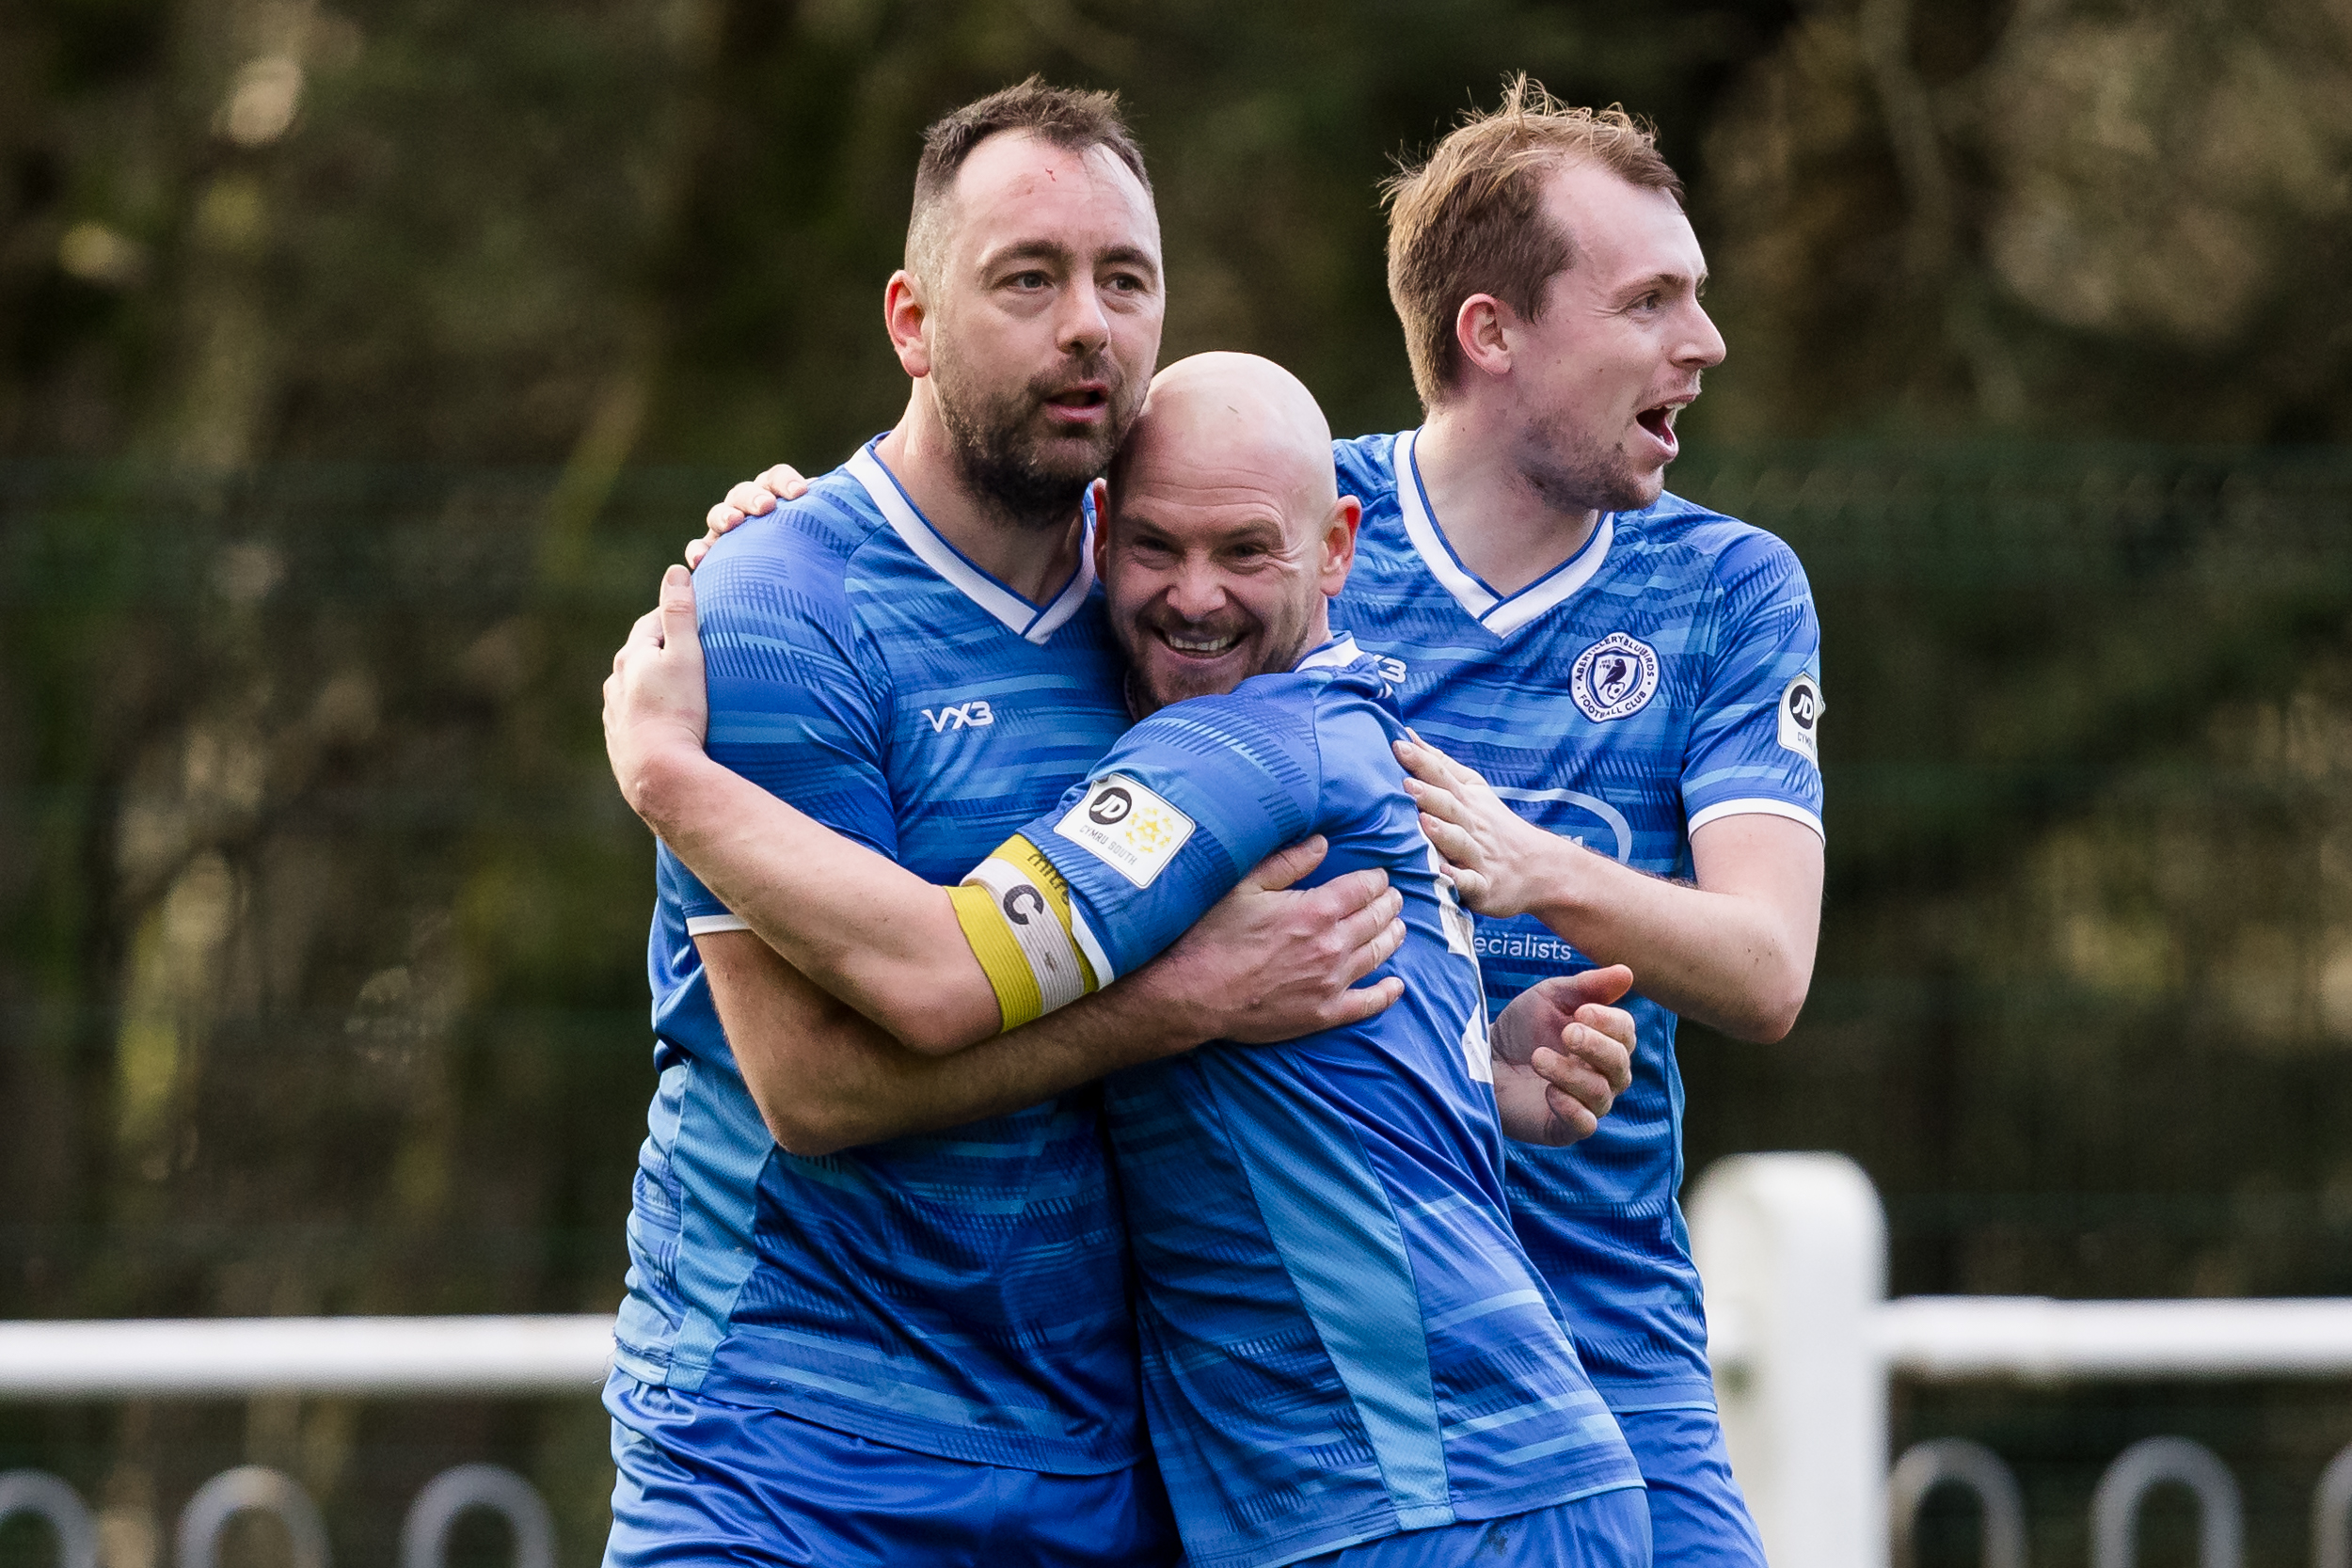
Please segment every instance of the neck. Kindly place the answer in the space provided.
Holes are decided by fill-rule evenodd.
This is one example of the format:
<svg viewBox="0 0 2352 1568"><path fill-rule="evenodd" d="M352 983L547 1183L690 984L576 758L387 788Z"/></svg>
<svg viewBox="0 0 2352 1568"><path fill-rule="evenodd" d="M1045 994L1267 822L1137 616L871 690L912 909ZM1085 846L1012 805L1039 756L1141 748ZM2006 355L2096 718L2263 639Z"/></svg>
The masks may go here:
<svg viewBox="0 0 2352 1568"><path fill-rule="evenodd" d="M903 419L881 442L878 454L933 529L977 565L1033 604L1041 604L1062 589L1076 569L1083 540L1082 492L1074 498L1062 526L1039 527L1034 519L1015 517L991 497L973 491L956 455L951 437L924 382L917 381Z"/></svg>
<svg viewBox="0 0 2352 1568"><path fill-rule="evenodd" d="M1416 443L1415 455L1432 509L1456 555L1470 571L1506 596L1541 578L1571 557L1590 540L1601 515L1597 508L1563 508L1559 498L1536 487L1508 455L1518 443L1518 425L1470 397L1432 409Z"/></svg>
<svg viewBox="0 0 2352 1568"><path fill-rule="evenodd" d="M1329 618L1329 597L1319 596L1303 640L1292 657L1291 665L1295 667L1297 661L1333 638Z"/></svg>

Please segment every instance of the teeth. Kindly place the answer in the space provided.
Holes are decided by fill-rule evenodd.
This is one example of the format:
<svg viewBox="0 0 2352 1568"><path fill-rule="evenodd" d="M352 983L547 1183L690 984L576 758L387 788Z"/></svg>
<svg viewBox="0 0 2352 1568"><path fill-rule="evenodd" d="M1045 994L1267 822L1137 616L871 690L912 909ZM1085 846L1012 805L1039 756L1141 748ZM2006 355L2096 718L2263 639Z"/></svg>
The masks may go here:
<svg viewBox="0 0 2352 1568"><path fill-rule="evenodd" d="M1211 655L1221 654L1238 643L1238 635L1214 640L1192 640L1163 632L1164 641L1172 648L1184 653Z"/></svg>

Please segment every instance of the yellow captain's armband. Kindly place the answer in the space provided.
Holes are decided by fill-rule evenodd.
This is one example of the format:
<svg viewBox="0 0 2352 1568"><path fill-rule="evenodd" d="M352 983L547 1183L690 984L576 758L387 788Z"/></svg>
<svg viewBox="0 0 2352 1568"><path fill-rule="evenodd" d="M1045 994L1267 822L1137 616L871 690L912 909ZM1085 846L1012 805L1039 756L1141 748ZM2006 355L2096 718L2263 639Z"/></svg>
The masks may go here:
<svg viewBox="0 0 2352 1568"><path fill-rule="evenodd" d="M1016 834L967 875L962 884L948 891L960 926L999 1000L1003 1029L1010 1030L1090 993L1104 982L1080 944L1066 881L1025 836Z"/></svg>

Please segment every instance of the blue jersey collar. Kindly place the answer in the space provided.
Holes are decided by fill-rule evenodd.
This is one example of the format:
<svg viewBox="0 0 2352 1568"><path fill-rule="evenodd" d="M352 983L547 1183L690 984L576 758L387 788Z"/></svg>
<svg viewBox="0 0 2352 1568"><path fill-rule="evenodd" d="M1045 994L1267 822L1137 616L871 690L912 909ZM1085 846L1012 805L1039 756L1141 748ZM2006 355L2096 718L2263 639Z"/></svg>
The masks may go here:
<svg viewBox="0 0 2352 1568"><path fill-rule="evenodd" d="M1415 450L1419 430L1405 432L1395 436L1392 458L1404 525L1415 549L1434 578L1456 599L1467 614L1499 637L1507 636L1568 599L1593 578L1607 557L1613 539L1615 514L1603 514L1588 543L1553 571L1513 594L1502 595L1461 563L1445 538L1428 500L1418 467Z"/></svg>
<svg viewBox="0 0 2352 1568"><path fill-rule="evenodd" d="M1094 516L1089 492L1077 569L1065 588L1041 608L1022 597L968 559L931 527L878 455L879 436L850 458L845 467L859 482L906 546L944 579L1021 638L1041 645L1078 610L1094 584Z"/></svg>

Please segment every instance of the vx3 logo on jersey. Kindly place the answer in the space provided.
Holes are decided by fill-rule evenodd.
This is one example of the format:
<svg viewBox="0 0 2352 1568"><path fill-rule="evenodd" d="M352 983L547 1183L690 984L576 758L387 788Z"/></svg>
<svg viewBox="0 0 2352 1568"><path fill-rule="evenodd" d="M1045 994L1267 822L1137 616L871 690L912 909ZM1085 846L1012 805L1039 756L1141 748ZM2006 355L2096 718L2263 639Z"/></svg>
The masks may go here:
<svg viewBox="0 0 2352 1568"><path fill-rule="evenodd" d="M983 700L976 700L960 705L946 706L936 709L926 708L921 710L923 717L930 722L934 735L952 729L986 727L994 723L994 717L989 702Z"/></svg>

